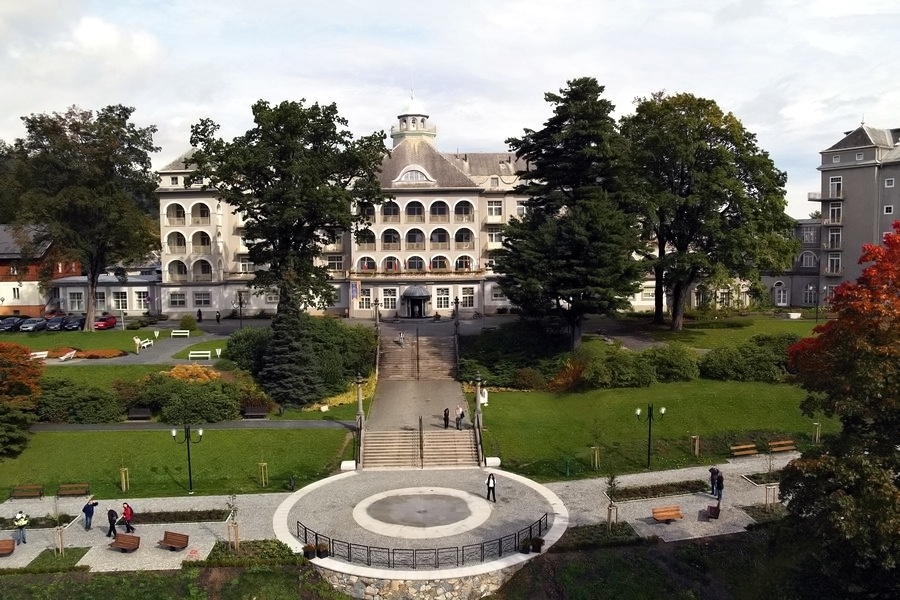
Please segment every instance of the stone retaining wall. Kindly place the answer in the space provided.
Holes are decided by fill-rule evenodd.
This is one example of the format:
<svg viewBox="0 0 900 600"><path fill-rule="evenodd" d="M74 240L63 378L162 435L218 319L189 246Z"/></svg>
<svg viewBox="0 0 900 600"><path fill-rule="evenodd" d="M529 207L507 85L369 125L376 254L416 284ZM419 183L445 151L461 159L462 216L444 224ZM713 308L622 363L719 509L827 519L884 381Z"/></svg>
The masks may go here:
<svg viewBox="0 0 900 600"><path fill-rule="evenodd" d="M365 600L407 600L411 598L429 600L475 600L491 594L498 589L527 563L523 562L500 570L473 576L445 579L401 580L368 578L337 572L314 565L323 577L336 589L356 599Z"/></svg>

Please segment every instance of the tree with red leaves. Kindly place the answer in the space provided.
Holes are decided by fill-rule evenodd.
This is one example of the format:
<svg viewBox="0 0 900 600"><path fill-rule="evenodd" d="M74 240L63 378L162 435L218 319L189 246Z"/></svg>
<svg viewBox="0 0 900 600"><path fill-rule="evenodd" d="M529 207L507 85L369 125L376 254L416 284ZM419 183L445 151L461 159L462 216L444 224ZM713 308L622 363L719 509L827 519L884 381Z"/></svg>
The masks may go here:
<svg viewBox="0 0 900 600"><path fill-rule="evenodd" d="M11 457L18 455L27 445L29 428L34 419L34 412L40 393L40 381L43 370L43 362L30 359L30 349L14 343L0 343L0 456Z"/></svg>
<svg viewBox="0 0 900 600"><path fill-rule="evenodd" d="M868 597L900 597L900 221L896 221L893 232L885 235L883 245L865 245L859 263L870 263L856 282L846 282L836 289L830 305L837 317L814 329L817 336L800 341L789 349L789 367L799 385L809 392L801 408L810 417L818 412L840 419L843 431L783 469L780 491L790 512L804 519L818 540L822 573L848 594L864 591Z"/></svg>

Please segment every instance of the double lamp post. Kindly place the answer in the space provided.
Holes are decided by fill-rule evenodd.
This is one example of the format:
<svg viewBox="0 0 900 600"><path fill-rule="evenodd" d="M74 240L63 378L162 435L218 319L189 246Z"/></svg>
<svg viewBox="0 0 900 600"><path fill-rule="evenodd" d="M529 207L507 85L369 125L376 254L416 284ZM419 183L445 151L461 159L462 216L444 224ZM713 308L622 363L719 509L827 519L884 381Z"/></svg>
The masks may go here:
<svg viewBox="0 0 900 600"><path fill-rule="evenodd" d="M191 453L191 445L198 444L202 441L203 429L197 430L198 436L196 441L192 439L191 426L190 424L184 424L184 435L183 440L179 441L177 437L178 431L174 427L171 431L172 439L177 443L185 444L187 452L187 460L189 483L189 494L193 494Z"/></svg>
<svg viewBox="0 0 900 600"><path fill-rule="evenodd" d="M635 409L635 416L640 421L646 421L648 426L647 451L647 468L649 469L651 465L652 432L652 425L655 418L653 404L648 404L646 415L642 419L640 407ZM661 420L664 416L666 412L666 408L662 406L659 410L659 414L658 418Z"/></svg>

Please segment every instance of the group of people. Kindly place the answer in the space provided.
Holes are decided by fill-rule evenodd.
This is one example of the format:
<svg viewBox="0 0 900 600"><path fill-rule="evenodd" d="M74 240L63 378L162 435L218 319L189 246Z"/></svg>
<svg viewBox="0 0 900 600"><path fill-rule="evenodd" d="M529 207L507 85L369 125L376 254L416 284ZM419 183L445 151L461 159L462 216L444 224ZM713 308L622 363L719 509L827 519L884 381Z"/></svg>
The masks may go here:
<svg viewBox="0 0 900 600"><path fill-rule="evenodd" d="M463 421L465 416L465 411L461 405L457 405L455 413L455 422L457 430L461 430ZM443 421L444 427L446 430L449 426L450 409L446 407L443 412Z"/></svg>
<svg viewBox="0 0 900 600"><path fill-rule="evenodd" d="M713 466L709 469L711 488L711 493L717 500L717 505L720 507L724 488L724 477L723 475L717 466Z"/></svg>
<svg viewBox="0 0 900 600"><path fill-rule="evenodd" d="M196 315L196 319L198 323L203 322L203 314L201 309L198 309ZM216 310L215 313L215 319L217 324L221 322L221 316L220 311Z"/></svg>
<svg viewBox="0 0 900 600"><path fill-rule="evenodd" d="M90 498L83 508L85 530L91 530L95 509L100 503ZM134 516L134 512L131 506L127 503L123 503L121 519L125 527L125 533L133 533L135 529L132 524ZM107 515L109 528L106 537L111 537L115 538L117 529L115 529L120 517L114 507L110 506L107 511Z"/></svg>

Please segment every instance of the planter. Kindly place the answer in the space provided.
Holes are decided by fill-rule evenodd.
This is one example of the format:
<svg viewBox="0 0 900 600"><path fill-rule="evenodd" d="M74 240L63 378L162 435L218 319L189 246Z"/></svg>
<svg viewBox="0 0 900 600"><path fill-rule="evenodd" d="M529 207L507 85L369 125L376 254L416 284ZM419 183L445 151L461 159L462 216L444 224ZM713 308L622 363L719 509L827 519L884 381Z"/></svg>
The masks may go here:
<svg viewBox="0 0 900 600"><path fill-rule="evenodd" d="M329 545L325 543L319 543L316 547L316 556L319 558L325 558L329 556Z"/></svg>
<svg viewBox="0 0 900 600"><path fill-rule="evenodd" d="M544 545L544 540L541 538L531 538L531 551L535 553L540 553L543 545Z"/></svg>
<svg viewBox="0 0 900 600"><path fill-rule="evenodd" d="M317 551L315 546L311 544L306 544L302 550L304 558L309 559L315 558L317 555Z"/></svg>
<svg viewBox="0 0 900 600"><path fill-rule="evenodd" d="M523 539L519 544L519 551L526 554L531 552L531 547L532 547L530 539Z"/></svg>

